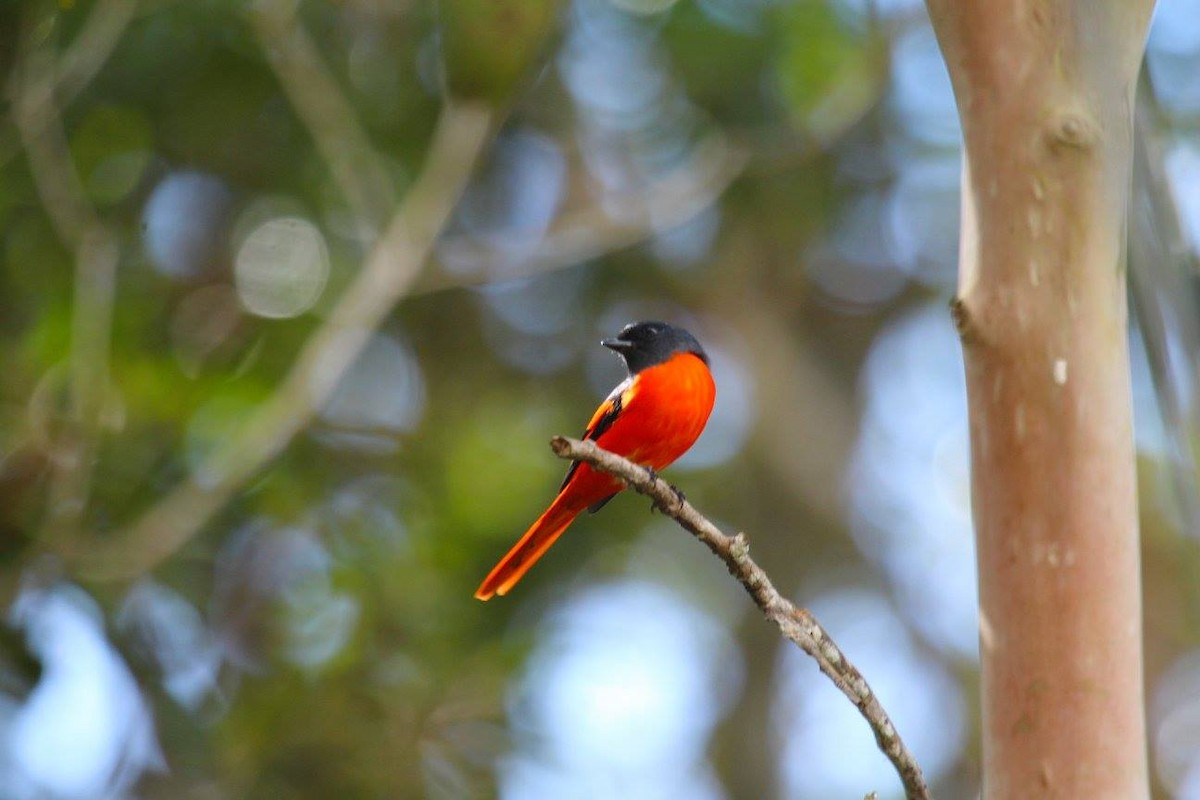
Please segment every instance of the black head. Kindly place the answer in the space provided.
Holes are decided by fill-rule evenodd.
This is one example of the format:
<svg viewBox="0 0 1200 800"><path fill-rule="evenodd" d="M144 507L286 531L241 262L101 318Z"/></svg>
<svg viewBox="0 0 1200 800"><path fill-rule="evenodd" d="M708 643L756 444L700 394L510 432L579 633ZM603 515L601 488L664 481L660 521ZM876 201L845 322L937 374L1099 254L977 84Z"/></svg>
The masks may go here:
<svg viewBox="0 0 1200 800"><path fill-rule="evenodd" d="M658 321L646 321L626 325L617 337L602 340L602 345L617 352L624 360L631 374L636 374L642 370L665 362L677 353L693 353L708 364L707 355L695 337L686 330Z"/></svg>

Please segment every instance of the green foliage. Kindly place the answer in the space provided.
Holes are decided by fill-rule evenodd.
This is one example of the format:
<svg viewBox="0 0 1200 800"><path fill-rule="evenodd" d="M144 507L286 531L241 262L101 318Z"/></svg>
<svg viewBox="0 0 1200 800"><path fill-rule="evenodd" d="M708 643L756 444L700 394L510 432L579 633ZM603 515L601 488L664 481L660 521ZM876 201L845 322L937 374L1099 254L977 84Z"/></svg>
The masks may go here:
<svg viewBox="0 0 1200 800"><path fill-rule="evenodd" d="M830 142L861 118L879 100L885 76L886 41L869 31L853 31L829 3L819 0L801 0L783 6L779 12L779 28L781 52L777 73L780 86L798 125L822 142Z"/></svg>
<svg viewBox="0 0 1200 800"><path fill-rule="evenodd" d="M444 53L443 69L451 95L467 98L483 98L498 104L506 103L528 78L547 52L547 40L555 29L560 3L555 0L438 0L437 16Z"/></svg>
<svg viewBox="0 0 1200 800"><path fill-rule="evenodd" d="M150 123L138 109L109 106L98 106L90 110L75 130L71 143L72 158L90 199L99 207L111 206L127 197L141 182L152 157L153 145Z"/></svg>
<svg viewBox="0 0 1200 800"><path fill-rule="evenodd" d="M514 538L534 521L530 511L549 501L565 467L548 453L546 431L562 429L567 424L560 414L547 413L547 409L529 408L525 399L519 395L483 397L478 414L457 424L445 446L446 520L449 528L464 536L504 542ZM503 441L494 435L501 430L506 431ZM495 476L483 481L480 476Z"/></svg>

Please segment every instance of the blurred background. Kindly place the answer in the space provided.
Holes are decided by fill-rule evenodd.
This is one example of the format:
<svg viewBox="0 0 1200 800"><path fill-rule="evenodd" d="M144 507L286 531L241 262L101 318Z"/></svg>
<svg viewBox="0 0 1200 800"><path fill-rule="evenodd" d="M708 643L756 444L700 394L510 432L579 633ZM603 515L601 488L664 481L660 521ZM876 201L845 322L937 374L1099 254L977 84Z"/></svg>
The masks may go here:
<svg viewBox="0 0 1200 800"><path fill-rule="evenodd" d="M577 434L623 368L597 341L633 319L660 318L691 328L713 356L718 403L703 439L666 476L726 530L746 530L756 557L786 594L811 607L876 689L941 798L972 798L978 789L976 621L963 374L947 305L955 283L960 145L953 95L922 4L913 0L345 0L61 0L0 3L0 600L0 798L51 798L805 798L900 797L900 785L856 711L760 615L708 551L632 495L580 520L510 595L482 605L471 597L480 579L552 497L566 467L546 447L552 434ZM1142 496L1150 746L1158 797L1200 798L1200 516L1195 487L1197 304L1195 261L1200 224L1200 1L1159 0L1144 75L1131 254L1134 377Z"/></svg>

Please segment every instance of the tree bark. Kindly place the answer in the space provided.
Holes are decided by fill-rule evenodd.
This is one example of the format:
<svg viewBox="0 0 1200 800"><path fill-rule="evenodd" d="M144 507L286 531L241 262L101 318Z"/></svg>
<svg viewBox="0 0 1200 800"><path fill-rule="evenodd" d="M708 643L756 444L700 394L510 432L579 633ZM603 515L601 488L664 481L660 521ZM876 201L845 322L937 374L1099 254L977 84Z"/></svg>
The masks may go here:
<svg viewBox="0 0 1200 800"><path fill-rule="evenodd" d="M965 137L959 289L952 307L963 343L970 417L972 488L979 572L984 794L985 798L1147 798L1136 482L1126 327L1125 236L1132 149L1133 97L1153 0L1028 0L1002 4L984 0L927 0L951 77Z"/></svg>

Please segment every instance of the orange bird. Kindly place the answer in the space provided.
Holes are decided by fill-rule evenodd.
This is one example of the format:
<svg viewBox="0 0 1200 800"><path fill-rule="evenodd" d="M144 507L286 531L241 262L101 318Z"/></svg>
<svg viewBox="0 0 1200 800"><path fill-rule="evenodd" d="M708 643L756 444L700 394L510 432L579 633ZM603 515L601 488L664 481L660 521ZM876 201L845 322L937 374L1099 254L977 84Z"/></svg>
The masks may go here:
<svg viewBox="0 0 1200 800"><path fill-rule="evenodd" d="M700 435L710 415L715 399L715 387L705 351L691 333L663 322L651 321L629 324L614 338L601 340L602 345L620 354L628 370L628 377L615 388L595 412L582 437L596 442L600 447L656 471L666 467L686 452ZM575 460L569 467L557 497L486 577L474 595L482 601L508 592L584 509L595 513L624 487L619 480Z"/></svg>

